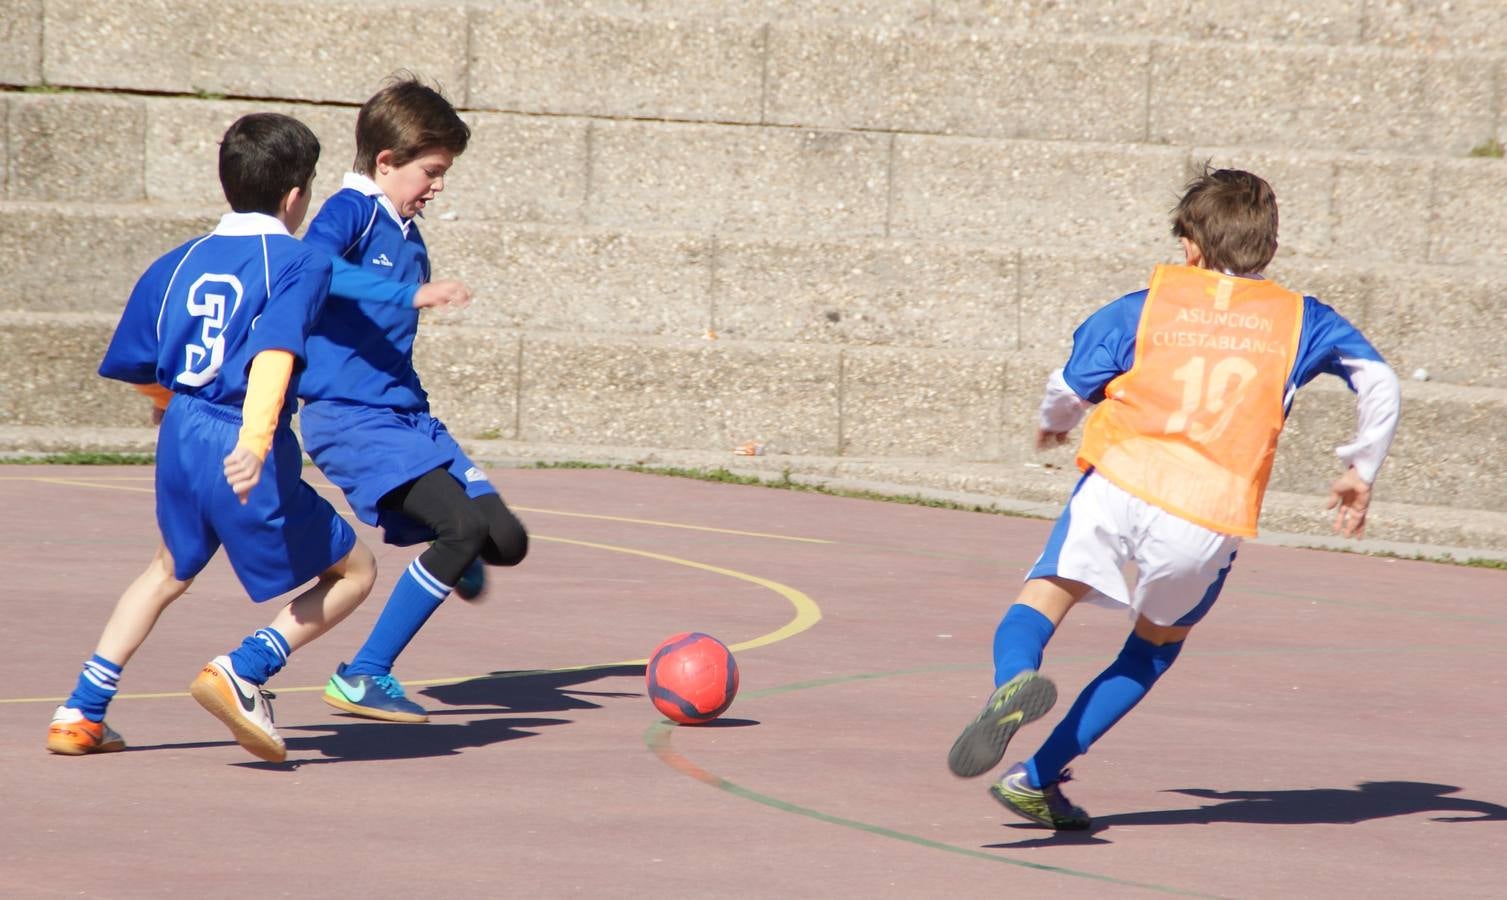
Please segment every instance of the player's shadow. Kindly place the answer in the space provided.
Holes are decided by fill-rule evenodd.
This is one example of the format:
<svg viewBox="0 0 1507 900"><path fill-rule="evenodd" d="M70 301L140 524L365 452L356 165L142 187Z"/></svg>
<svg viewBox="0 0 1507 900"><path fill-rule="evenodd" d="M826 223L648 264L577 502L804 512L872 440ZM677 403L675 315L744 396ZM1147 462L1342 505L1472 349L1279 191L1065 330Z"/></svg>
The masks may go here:
<svg viewBox="0 0 1507 900"><path fill-rule="evenodd" d="M1199 788L1172 789L1167 792L1220 802L1179 809L1124 813L1096 816L1092 832L1059 832L1037 839L990 846L1015 848L1048 845L1110 843L1096 835L1113 827L1138 826L1193 825L1228 823L1282 825L1353 824L1374 819L1431 812L1450 812L1458 814L1430 817L1437 822L1507 821L1507 806L1481 800L1450 796L1462 790L1457 786L1406 781L1361 782L1355 789L1307 789L1264 791L1221 791ZM1023 822L1015 828L1034 829Z"/></svg>
<svg viewBox="0 0 1507 900"><path fill-rule="evenodd" d="M346 762L406 759L456 755L464 749L481 747L536 735L540 728L569 723L565 719L493 717L473 719L467 722L406 724L354 719L345 722L280 728L292 758L283 763L246 762L240 765L253 768L294 769L306 765ZM318 736L294 736L295 732Z"/></svg>
<svg viewBox="0 0 1507 900"><path fill-rule="evenodd" d="M293 757L284 763L242 762L241 767L291 771L303 765L455 755L463 750L533 736L541 728L569 724L572 720L561 718L501 716L497 713L539 713L597 709L602 705L592 699L641 698L643 691L590 691L579 687L601 679L617 677L644 678L644 665L621 665L586 668L570 671L499 671L459 682L429 687L419 692L443 705L428 704L431 722L418 724L388 723L341 714L330 724L278 726ZM234 746L230 740L128 748L138 750ZM723 726L755 723L727 721ZM470 721L443 721L466 716Z"/></svg>
<svg viewBox="0 0 1507 900"><path fill-rule="evenodd" d="M644 676L643 665L595 667L571 671L500 671L459 682L429 687L419 693L443 705L427 704L431 722L411 724L380 722L342 714L328 724L280 727L292 758L283 763L243 762L244 767L277 770L292 770L304 765L458 755L463 749L481 747L536 735L540 728L570 724L570 718L501 716L497 713L544 713L601 708L593 699L641 697L642 692L585 691L578 686L608 677Z"/></svg>
<svg viewBox="0 0 1507 900"><path fill-rule="evenodd" d="M459 682L425 688L420 693L452 708L431 709L431 716L469 714L481 711L538 712L555 712L601 708L593 699L612 699L642 697L643 691L584 691L577 686L606 678L634 677L641 685L645 670L642 664L593 667L569 671L498 671Z"/></svg>

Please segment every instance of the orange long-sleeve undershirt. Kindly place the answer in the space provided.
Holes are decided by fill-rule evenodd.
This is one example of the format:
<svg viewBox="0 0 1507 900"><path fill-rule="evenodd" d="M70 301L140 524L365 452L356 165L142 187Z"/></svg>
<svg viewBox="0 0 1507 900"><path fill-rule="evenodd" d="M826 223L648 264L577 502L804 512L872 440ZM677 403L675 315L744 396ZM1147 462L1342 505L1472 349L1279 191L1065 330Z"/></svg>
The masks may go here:
<svg viewBox="0 0 1507 900"><path fill-rule="evenodd" d="M283 350L265 350L255 355L249 372L246 395L242 409L242 426L238 436L237 449L245 448L264 461L269 451L291 377L294 361L293 353Z"/></svg>
<svg viewBox="0 0 1507 900"><path fill-rule="evenodd" d="M156 383L134 385L135 389L151 399L156 409L165 410L174 393L172 390Z"/></svg>

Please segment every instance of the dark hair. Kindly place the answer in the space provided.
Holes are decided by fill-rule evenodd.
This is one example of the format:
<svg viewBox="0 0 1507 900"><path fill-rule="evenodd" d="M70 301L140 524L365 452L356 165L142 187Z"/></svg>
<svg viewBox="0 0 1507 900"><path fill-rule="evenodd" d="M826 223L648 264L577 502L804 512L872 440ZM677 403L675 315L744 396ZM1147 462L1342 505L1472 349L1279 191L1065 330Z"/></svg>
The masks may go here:
<svg viewBox="0 0 1507 900"><path fill-rule="evenodd" d="M1278 208L1274 191L1265 180L1249 172L1231 169L1212 170L1205 164L1202 172L1188 182L1184 195L1172 212L1172 235L1181 238L1186 237L1199 247L1208 268L1240 275L1260 274L1271 261L1277 249Z"/></svg>
<svg viewBox="0 0 1507 900"><path fill-rule="evenodd" d="M356 150L354 169L363 174L371 175L376 167L376 158L384 149L393 151L393 165L402 166L432 148L442 148L457 156L465 150L471 131L447 99L436 89L426 86L415 76L406 73L393 79L366 102L359 112L356 127Z"/></svg>
<svg viewBox="0 0 1507 900"><path fill-rule="evenodd" d="M257 212L276 215L285 196L295 187L309 190L320 152L319 141L312 131L297 119L277 113L254 113L237 119L225 133L220 144L219 159L219 177L229 206L236 212Z"/></svg>

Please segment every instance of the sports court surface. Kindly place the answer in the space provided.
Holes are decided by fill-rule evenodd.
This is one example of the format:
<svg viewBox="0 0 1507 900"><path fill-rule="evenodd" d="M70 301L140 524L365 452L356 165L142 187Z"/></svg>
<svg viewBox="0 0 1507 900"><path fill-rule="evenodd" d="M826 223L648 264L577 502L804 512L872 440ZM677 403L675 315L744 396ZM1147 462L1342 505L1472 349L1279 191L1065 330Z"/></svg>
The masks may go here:
<svg viewBox="0 0 1507 900"><path fill-rule="evenodd" d="M150 468L0 466L0 559L9 578L0 702L0 897L780 897L1501 896L1507 849L1507 573L1247 543L1219 602L1150 697L1077 764L1067 794L1097 818L1094 832L1056 836L1014 818L986 794L989 777L958 781L945 768L946 749L989 692L992 629L1046 536L1050 522L603 470L493 470L494 480L534 535L528 561L494 575L484 603L448 600L402 657L396 673L434 716L428 725L384 724L341 715L318 700L324 679L361 642L411 551L379 547L378 589L353 618L299 653L270 685L290 756L276 766L252 759L185 692L200 666L271 617L244 598L221 556L166 616L128 668L109 720L131 745L121 754L65 759L43 750L46 723L90 652L117 594L148 561L155 542ZM743 691L716 725L669 727L644 698L643 657L669 633L704 630L734 645ZM1065 695L1052 715L1017 735L1006 762L1030 753L1079 689L1117 652L1129 623L1121 614L1085 606L1068 617L1043 666Z"/></svg>

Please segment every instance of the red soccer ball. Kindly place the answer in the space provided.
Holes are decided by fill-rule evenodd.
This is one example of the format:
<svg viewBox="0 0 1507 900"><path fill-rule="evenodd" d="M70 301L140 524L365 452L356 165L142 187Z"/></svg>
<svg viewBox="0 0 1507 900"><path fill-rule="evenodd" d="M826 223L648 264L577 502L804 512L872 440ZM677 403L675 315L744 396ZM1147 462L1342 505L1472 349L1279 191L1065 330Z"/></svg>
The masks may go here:
<svg viewBox="0 0 1507 900"><path fill-rule="evenodd" d="M646 669L646 680L649 697L658 711L671 720L681 724L700 724L714 720L729 708L739 688L739 674L736 660L728 647L715 637L700 632L683 632L665 639L652 653Z"/></svg>

